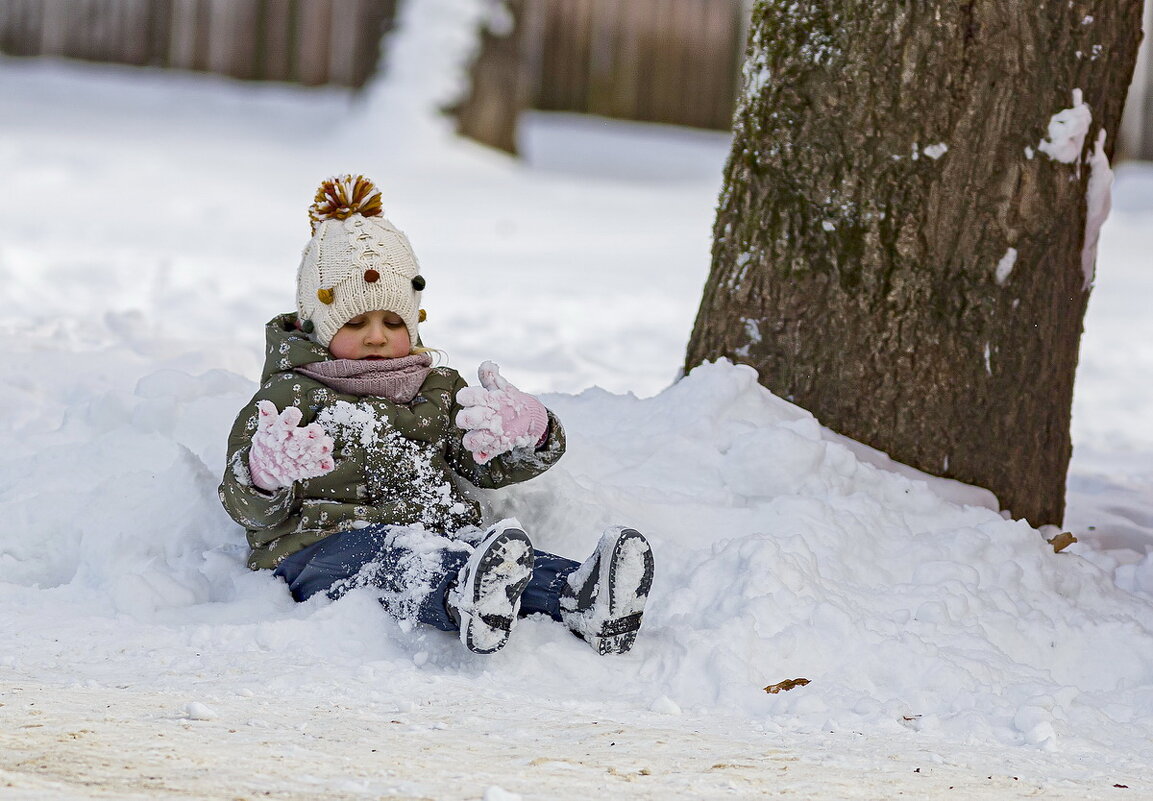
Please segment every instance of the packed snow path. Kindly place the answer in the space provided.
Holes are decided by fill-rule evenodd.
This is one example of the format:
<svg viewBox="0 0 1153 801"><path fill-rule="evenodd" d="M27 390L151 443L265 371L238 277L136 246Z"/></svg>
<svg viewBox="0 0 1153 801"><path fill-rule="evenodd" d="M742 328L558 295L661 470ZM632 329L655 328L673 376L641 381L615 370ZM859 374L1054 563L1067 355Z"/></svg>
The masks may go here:
<svg viewBox="0 0 1153 801"><path fill-rule="evenodd" d="M463 686L453 699L366 706L356 691L329 700L232 694L189 706L181 696L125 689L45 688L27 684L10 689L0 710L0 798L15 801L76 801L105 798L148 801L173 798L240 799L414 799L507 801L538 798L721 799L746 798L840 799L942 798L957 801L1031 798L1088 800L1149 797L1150 784L1078 778L1067 760L1045 753L974 748L935 750L914 733L893 737L815 734L800 738L754 734L730 720L602 710L599 714L541 701L528 711L510 699Z"/></svg>

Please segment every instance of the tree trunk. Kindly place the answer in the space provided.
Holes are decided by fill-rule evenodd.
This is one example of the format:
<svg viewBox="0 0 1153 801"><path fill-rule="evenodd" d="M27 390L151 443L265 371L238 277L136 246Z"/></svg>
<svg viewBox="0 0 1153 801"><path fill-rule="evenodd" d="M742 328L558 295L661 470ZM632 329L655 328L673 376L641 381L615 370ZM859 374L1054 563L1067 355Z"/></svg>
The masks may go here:
<svg viewBox="0 0 1153 801"><path fill-rule="evenodd" d="M1061 523L1069 456L1072 388L1102 209L1111 176L1104 153L1093 159L1102 131L1110 154L1140 38L1142 0L932 0L757 0L753 10L742 95L715 226L712 268L688 350L687 367L721 356L752 365L772 391L812 411L826 425L920 469L990 488L1006 508L1036 525ZM1044 147L1054 114L1076 106L1076 93L1092 113L1084 138L1059 136ZM1066 130L1078 131L1075 111Z"/></svg>
<svg viewBox="0 0 1153 801"><path fill-rule="evenodd" d="M535 13L537 4L527 0L506 0L493 6L492 12L480 29L480 48L470 70L470 88L467 96L451 111L457 116L457 133L514 155L518 153L517 131L520 113L528 106L531 89L531 66L535 66L533 55L525 52L537 41L537 27L539 14Z"/></svg>

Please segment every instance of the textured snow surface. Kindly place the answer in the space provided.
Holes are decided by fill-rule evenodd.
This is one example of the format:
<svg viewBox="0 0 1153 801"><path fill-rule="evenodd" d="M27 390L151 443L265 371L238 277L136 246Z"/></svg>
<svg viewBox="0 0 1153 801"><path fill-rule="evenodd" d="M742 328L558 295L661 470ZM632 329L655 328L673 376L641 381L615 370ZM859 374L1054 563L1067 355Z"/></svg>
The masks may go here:
<svg viewBox="0 0 1153 801"><path fill-rule="evenodd" d="M0 438L0 798L335 797L751 797L775 787L814 797L873 798L938 793L958 798L1092 798L1153 793L1153 426L1153 334L1146 301L1153 289L1153 172L1147 167L1118 168L1113 214L1103 227L1078 384L1068 526L1083 541L1056 556L1033 528L1000 517L986 492L926 479L824 429L809 413L761 389L748 367L708 364L673 385L707 269L713 209L727 144L723 136L563 117L530 118L523 164L461 141L429 110L453 85L450 66L419 61L459 50L471 19L448 0L426 3L402 30L392 71L365 95L239 85L212 78L0 60L0 258L7 353ZM658 568L643 629L630 655L602 658L552 620L525 619L498 655L472 656L450 634L391 621L368 590L298 605L270 575L245 570L243 537L215 496L231 420L256 389L264 320L291 307L308 203L320 177L362 170L380 183L389 215L410 234L428 281L424 338L466 374L490 357L518 387L539 395L566 425L570 453L538 481L481 496L491 518L517 517L538 546L583 561L607 525L631 524L651 539ZM28 198L68 198L58 212L30 209ZM811 683L774 695L762 688L795 677Z"/></svg>

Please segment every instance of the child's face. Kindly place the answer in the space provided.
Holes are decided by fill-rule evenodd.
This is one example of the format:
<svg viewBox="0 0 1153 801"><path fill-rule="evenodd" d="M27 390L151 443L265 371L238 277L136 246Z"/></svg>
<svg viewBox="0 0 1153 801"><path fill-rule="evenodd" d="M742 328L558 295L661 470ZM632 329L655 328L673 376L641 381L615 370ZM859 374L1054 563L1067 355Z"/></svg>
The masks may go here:
<svg viewBox="0 0 1153 801"><path fill-rule="evenodd" d="M350 359L399 358L411 354L411 342L407 328L402 318L393 312L372 311L354 317L338 330L329 344L329 350L336 359Z"/></svg>

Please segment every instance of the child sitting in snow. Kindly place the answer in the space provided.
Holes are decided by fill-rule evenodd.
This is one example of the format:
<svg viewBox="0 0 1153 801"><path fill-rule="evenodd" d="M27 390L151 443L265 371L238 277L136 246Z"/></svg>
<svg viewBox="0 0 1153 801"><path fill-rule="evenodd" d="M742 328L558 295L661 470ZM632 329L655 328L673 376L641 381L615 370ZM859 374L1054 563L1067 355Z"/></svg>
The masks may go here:
<svg viewBox="0 0 1153 801"><path fill-rule="evenodd" d="M323 182L309 211L313 230L298 272L297 312L280 315L267 325L267 356L259 390L237 418L229 437L227 466L219 494L226 511L247 530L252 569L273 569L300 602L321 591L334 598L358 586L378 587L383 605L398 618L456 632L471 652L492 654L505 644L518 615L544 613L561 622L603 654L627 652L635 639L654 572L648 541L634 529L618 527L605 531L592 555L581 563L536 550L513 519L480 529L480 506L457 487L454 476L484 488L497 488L536 477L560 459L566 443L560 421L535 398L509 384L490 361L479 367L480 387L469 387L454 369L433 366L428 350L419 346L420 298L425 285L407 237L383 216L378 190L364 177L346 175Z"/></svg>

